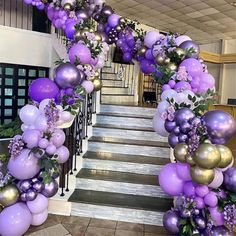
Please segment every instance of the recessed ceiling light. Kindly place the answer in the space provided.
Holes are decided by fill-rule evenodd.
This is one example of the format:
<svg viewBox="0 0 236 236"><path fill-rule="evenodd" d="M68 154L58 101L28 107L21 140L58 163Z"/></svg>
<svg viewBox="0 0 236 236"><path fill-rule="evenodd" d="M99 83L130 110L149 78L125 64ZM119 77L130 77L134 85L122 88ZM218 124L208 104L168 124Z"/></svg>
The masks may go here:
<svg viewBox="0 0 236 236"><path fill-rule="evenodd" d="M232 2L229 4L236 7L236 2Z"/></svg>

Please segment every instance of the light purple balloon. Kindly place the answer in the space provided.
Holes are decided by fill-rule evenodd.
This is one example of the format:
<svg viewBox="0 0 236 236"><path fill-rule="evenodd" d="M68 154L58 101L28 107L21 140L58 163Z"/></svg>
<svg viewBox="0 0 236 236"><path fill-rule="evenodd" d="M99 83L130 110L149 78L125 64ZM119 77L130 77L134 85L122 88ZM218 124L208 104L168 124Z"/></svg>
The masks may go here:
<svg viewBox="0 0 236 236"><path fill-rule="evenodd" d="M161 101L158 105L157 110L160 115L164 112L166 112L167 109L170 105L170 103L166 101Z"/></svg>
<svg viewBox="0 0 236 236"><path fill-rule="evenodd" d="M32 0L24 0L24 3L28 5L32 4Z"/></svg>
<svg viewBox="0 0 236 236"><path fill-rule="evenodd" d="M184 185L183 190L185 196L190 197L194 197L195 195L195 186L192 181L188 181L190 182L186 182Z"/></svg>
<svg viewBox="0 0 236 236"><path fill-rule="evenodd" d="M36 130L37 129L40 131L46 131L48 128L47 118L43 115L40 115L35 121L34 125Z"/></svg>
<svg viewBox="0 0 236 236"><path fill-rule="evenodd" d="M120 16L116 14L113 14L109 16L108 19L108 25L112 28L114 28L119 25L120 17Z"/></svg>
<svg viewBox="0 0 236 236"><path fill-rule="evenodd" d="M153 127L155 132L160 135L164 137L167 137L169 133L166 130L164 124L165 126L165 121L162 119L161 118L159 114L158 113L157 111L155 115L154 114L153 123Z"/></svg>
<svg viewBox="0 0 236 236"><path fill-rule="evenodd" d="M31 213L36 214L40 214L38 213L45 211L43 210L47 209L48 205L48 198L47 198L43 195L42 194L38 194L35 200L33 201L31 201L27 202L27 205Z"/></svg>
<svg viewBox="0 0 236 236"><path fill-rule="evenodd" d="M188 36L186 35L182 35L178 37L175 39L176 46L177 45L178 46L184 42L187 41L191 40L192 39Z"/></svg>
<svg viewBox="0 0 236 236"><path fill-rule="evenodd" d="M21 152L21 154L15 158L11 158L9 161L8 166L9 173L17 179L21 180L28 179L32 178L39 172L40 168L38 164L38 160L32 153L30 154L29 155L30 151L29 149L23 149Z"/></svg>
<svg viewBox="0 0 236 236"><path fill-rule="evenodd" d="M196 187L195 191L198 196L202 198L206 196L209 192L210 191L208 186L206 185L200 185Z"/></svg>
<svg viewBox="0 0 236 236"><path fill-rule="evenodd" d="M178 92L181 92L187 90L191 90L191 86L188 82L184 81L179 81L181 82L176 83L174 87L174 90Z"/></svg>
<svg viewBox="0 0 236 236"><path fill-rule="evenodd" d="M174 80L170 80L168 83L168 84L171 88L175 88L174 87L176 83Z"/></svg>
<svg viewBox="0 0 236 236"><path fill-rule="evenodd" d="M162 100L166 100L168 97L169 99L174 97L177 93L175 90L171 89L167 90L166 90L162 93L161 98Z"/></svg>
<svg viewBox="0 0 236 236"><path fill-rule="evenodd" d="M62 146L64 144L66 137L64 131L60 129L58 129L54 131L51 138L50 139L50 140L54 146L55 145L58 148Z"/></svg>
<svg viewBox="0 0 236 236"><path fill-rule="evenodd" d="M192 58L187 58L189 59L185 59L180 65L180 67L185 67L187 71L192 77L197 75L198 74L203 72L203 67L201 63L196 59Z"/></svg>
<svg viewBox="0 0 236 236"><path fill-rule="evenodd" d="M67 88L74 88L79 85L80 85L81 81L80 72L78 68L76 66L69 63L64 63L60 65L59 65L55 71L55 75L54 78L55 82L59 87L64 89Z"/></svg>
<svg viewBox="0 0 236 236"><path fill-rule="evenodd" d="M178 177L182 179L184 181L188 181L192 180L190 172L190 165L186 163L177 163L176 169L177 171Z"/></svg>
<svg viewBox="0 0 236 236"><path fill-rule="evenodd" d="M171 88L169 84L166 84L162 86L162 91L170 90Z"/></svg>
<svg viewBox="0 0 236 236"><path fill-rule="evenodd" d="M38 213L40 214L32 214L32 218L31 225L35 226L39 226L41 225L47 220L48 216L48 209L43 210L45 211Z"/></svg>
<svg viewBox="0 0 236 236"><path fill-rule="evenodd" d="M46 149L49 144L49 141L45 138L43 138L39 140L38 146L41 148Z"/></svg>
<svg viewBox="0 0 236 236"><path fill-rule="evenodd" d="M205 208L205 204L203 198L199 197L195 197L194 200L195 204L196 202L196 207L199 209L204 209Z"/></svg>
<svg viewBox="0 0 236 236"><path fill-rule="evenodd" d="M50 155L54 155L56 151L56 146L52 144L49 144L47 148L46 147L46 152Z"/></svg>
<svg viewBox="0 0 236 236"><path fill-rule="evenodd" d="M58 155L57 160L58 162L62 164L63 163L67 162L69 158L70 154L68 148L64 146L62 146L58 148L55 153L56 154Z"/></svg>
<svg viewBox="0 0 236 236"><path fill-rule="evenodd" d="M74 64L76 62L76 58L78 58L80 64L84 65L85 64L89 64L91 60L91 53L89 49L83 44L81 43L76 43L78 44L74 44L69 50L69 58L71 63Z"/></svg>
<svg viewBox="0 0 236 236"><path fill-rule="evenodd" d="M74 35L76 31L75 25L78 23L74 20L73 20L69 22L66 22L66 24L65 33L67 38L72 40L73 38L74 40Z"/></svg>
<svg viewBox="0 0 236 236"><path fill-rule="evenodd" d="M145 46L149 47L147 48L152 48L153 45L160 39L162 35L158 33L160 32L157 31L151 31L147 33L144 38L144 42Z"/></svg>
<svg viewBox="0 0 236 236"><path fill-rule="evenodd" d="M223 212L219 212L218 207L209 207L210 214L213 220L216 225L216 226L220 226L224 225L224 216Z"/></svg>
<svg viewBox="0 0 236 236"><path fill-rule="evenodd" d="M43 195L48 198L50 198L54 196L57 192L59 187L58 182L55 180L54 180L48 184L45 184L44 188L41 193Z"/></svg>
<svg viewBox="0 0 236 236"><path fill-rule="evenodd" d="M89 18L89 15L87 11L82 9L76 12L76 14L78 19L82 19L85 20Z"/></svg>
<svg viewBox="0 0 236 236"><path fill-rule="evenodd" d="M177 167L175 163L172 163L168 164L161 169L159 176L159 182L161 187L164 192L172 196L180 196L183 192L184 181L179 178L178 176L176 167ZM168 179L167 177L168 175Z"/></svg>
<svg viewBox="0 0 236 236"><path fill-rule="evenodd" d="M40 114L39 109L35 106L27 104L28 105L26 105L22 108L21 109L19 114L21 121L27 125L33 125L35 121Z"/></svg>
<svg viewBox="0 0 236 236"><path fill-rule="evenodd" d="M23 141L27 144L27 148L31 149L38 146L38 144L40 137L40 132L37 130L27 130L23 133L22 137Z"/></svg>
<svg viewBox="0 0 236 236"><path fill-rule="evenodd" d="M212 192L209 192L204 198L204 200L205 204L209 206L210 207L216 207L218 203L218 199L216 193Z"/></svg>
<svg viewBox="0 0 236 236"><path fill-rule="evenodd" d="M85 80L84 80L81 85L85 90L87 94L90 94L94 89L94 85L91 81Z"/></svg>
<svg viewBox="0 0 236 236"><path fill-rule="evenodd" d="M4 208L0 215L0 234L3 236L15 236L24 235L29 228L31 223L32 217L32 216L26 204L22 203L17 203L9 207Z"/></svg>

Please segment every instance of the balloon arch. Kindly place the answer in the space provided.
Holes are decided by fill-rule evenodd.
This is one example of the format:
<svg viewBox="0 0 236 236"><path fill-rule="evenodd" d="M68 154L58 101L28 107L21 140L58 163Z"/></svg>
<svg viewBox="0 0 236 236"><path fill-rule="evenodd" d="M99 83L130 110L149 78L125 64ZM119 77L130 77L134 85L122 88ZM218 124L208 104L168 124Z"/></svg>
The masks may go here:
<svg viewBox="0 0 236 236"><path fill-rule="evenodd" d="M236 130L236 123L230 115L220 110L208 111L209 105L214 101L215 89L215 81L212 75L208 73L206 65L199 57L199 46L186 35L170 34L163 35L157 31L145 32L137 28L137 23L124 18L114 13L113 9L102 0L24 0L25 4L33 5L40 10L45 10L54 27L58 29L63 29L67 38L69 62L63 62L56 68L53 80L46 78L39 78L32 83L29 88L29 95L32 100L31 104L25 105L20 111L20 116L23 134L14 136L9 146L10 160L0 161L0 235L5 236L16 236L23 235L31 225L41 225L47 218L48 198L54 196L59 188L56 180L60 172L60 164L68 161L70 151L63 145L65 141L65 135L62 129L70 126L80 106L81 101L86 93L99 90L102 86L98 71L103 68L109 45L114 44L123 51L123 60L127 62L134 60L138 61L142 72L155 78L156 82L162 85L163 92L153 122L155 131L160 135L167 137L170 145L174 150L175 163L168 164L160 172L159 179L161 188L169 195L175 197L174 208L165 213L163 220L164 227L171 233L177 235L219 235L224 236L232 235L233 228L236 223L236 168L233 168L234 159L231 150L224 145L233 135ZM7 170L1 170L3 164L7 165Z"/></svg>

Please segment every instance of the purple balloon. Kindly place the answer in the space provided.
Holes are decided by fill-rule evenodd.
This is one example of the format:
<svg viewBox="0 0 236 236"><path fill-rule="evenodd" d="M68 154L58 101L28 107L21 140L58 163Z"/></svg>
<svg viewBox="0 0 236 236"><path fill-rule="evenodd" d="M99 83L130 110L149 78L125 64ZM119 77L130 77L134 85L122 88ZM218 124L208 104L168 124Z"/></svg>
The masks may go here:
<svg viewBox="0 0 236 236"><path fill-rule="evenodd" d="M37 130L27 130L23 133L22 137L23 141L27 144L27 148L31 149L38 146L40 136L40 132Z"/></svg>
<svg viewBox="0 0 236 236"><path fill-rule="evenodd" d="M89 15L87 11L82 9L76 12L76 14L78 19L82 19L85 20L89 18Z"/></svg>
<svg viewBox="0 0 236 236"><path fill-rule="evenodd" d="M38 214L46 209L47 209L48 205L48 198L47 198L43 195L42 194L38 194L35 200L27 202L27 205L31 213L36 214Z"/></svg>
<svg viewBox="0 0 236 236"><path fill-rule="evenodd" d="M211 236L233 236L233 235L227 227L223 226L216 226L218 227L213 226L213 228L211 230Z"/></svg>
<svg viewBox="0 0 236 236"><path fill-rule="evenodd" d="M163 217L163 224L166 230L171 233L174 234L178 234L179 232L179 228L180 218L177 212L175 211L171 211L171 210L167 212L166 212Z"/></svg>
<svg viewBox="0 0 236 236"><path fill-rule="evenodd" d="M232 191L234 193L236 193L236 168L234 167L229 169L225 172L224 173L224 186L225 186L227 190Z"/></svg>
<svg viewBox="0 0 236 236"><path fill-rule="evenodd" d="M173 131L176 126L176 122L175 121L171 121L167 120L165 122L165 129L170 133Z"/></svg>
<svg viewBox="0 0 236 236"><path fill-rule="evenodd" d="M186 134L181 134L183 133L179 134L178 139L179 143L183 143L187 141L188 137Z"/></svg>
<svg viewBox="0 0 236 236"><path fill-rule="evenodd" d="M168 141L170 146L173 148L179 143L179 139L178 136L173 133L171 133L168 137Z"/></svg>
<svg viewBox="0 0 236 236"><path fill-rule="evenodd" d="M31 223L32 217L32 216L26 204L22 203L17 203L9 207L4 208L0 215L0 235L5 236L13 236L24 235L29 228Z"/></svg>
<svg viewBox="0 0 236 236"><path fill-rule="evenodd" d="M165 91L171 89L170 85L166 84L162 86L162 91Z"/></svg>
<svg viewBox="0 0 236 236"><path fill-rule="evenodd" d="M148 49L145 54L146 59L149 60L154 60L154 57L152 53L152 49Z"/></svg>
<svg viewBox="0 0 236 236"><path fill-rule="evenodd" d="M69 63L64 63L57 67L57 68L55 72L55 77L54 79L56 84L61 88L73 88L79 85L80 85L81 81L80 72L75 65L73 65Z"/></svg>
<svg viewBox="0 0 236 236"><path fill-rule="evenodd" d="M114 28L119 25L120 17L120 16L116 14L113 14L109 16L108 19L108 25L112 28Z"/></svg>
<svg viewBox="0 0 236 236"><path fill-rule="evenodd" d="M178 177L177 170L177 166L175 163L171 163L169 164L168 164L161 169L159 176L159 181L160 185L164 192L172 196L178 196L182 194L183 192L183 188L184 182ZM168 175L168 179L167 177Z"/></svg>
<svg viewBox="0 0 236 236"><path fill-rule="evenodd" d="M125 54L124 52L123 59L125 62L130 62L132 59L132 54L128 52L126 52Z"/></svg>
<svg viewBox="0 0 236 236"><path fill-rule="evenodd" d="M40 78L35 80L31 83L31 84L29 88L29 96L30 96L32 100L39 102L40 102L45 99L55 99L59 91L59 89L55 83L51 80L47 78Z"/></svg>
<svg viewBox="0 0 236 236"><path fill-rule="evenodd" d="M155 72L155 65L152 63L153 62L145 59L144 58L141 62L141 69L144 74L150 74Z"/></svg>
<svg viewBox="0 0 236 236"><path fill-rule="evenodd" d="M23 149L20 155L13 159L13 158L10 159L8 163L8 167L9 173L17 179L22 180L29 179L33 177L39 172L40 168L38 164L38 159L31 153L30 155L30 150L28 149Z"/></svg>
<svg viewBox="0 0 236 236"><path fill-rule="evenodd" d="M20 195L20 200L24 202L28 201L27 200L27 196L26 192L21 194Z"/></svg>
<svg viewBox="0 0 236 236"><path fill-rule="evenodd" d="M188 58L190 59L185 59L180 65L180 67L185 67L187 71L190 74L188 75L194 76L202 72L203 72L203 67L201 63L196 59L192 58Z"/></svg>
<svg viewBox="0 0 236 236"><path fill-rule="evenodd" d="M205 219L203 217L199 216L197 216L194 220L197 226L197 228L201 230L205 229L207 224Z"/></svg>
<svg viewBox="0 0 236 236"><path fill-rule="evenodd" d="M102 15L109 16L113 14L114 12L112 8L110 6L106 5L107 6L104 6L101 12Z"/></svg>
<svg viewBox="0 0 236 236"><path fill-rule="evenodd" d="M180 178L184 181L190 181L192 179L190 173L190 165L186 163L177 163L176 168L179 179Z"/></svg>
<svg viewBox="0 0 236 236"><path fill-rule="evenodd" d="M204 209L205 208L205 204L203 198L199 197L195 197L194 200L194 201L196 204L197 209Z"/></svg>
<svg viewBox="0 0 236 236"><path fill-rule="evenodd" d="M203 115L202 120L207 129L207 131L210 141L215 144L224 144L230 139L231 139L236 131L236 123L234 119L230 114L225 112L221 110L212 110L214 111L209 111L205 114Z"/></svg>
<svg viewBox="0 0 236 236"><path fill-rule="evenodd" d="M31 188L32 187L31 182L30 180L22 180L24 181L20 181L18 184L19 190L23 192L25 192Z"/></svg>
<svg viewBox="0 0 236 236"><path fill-rule="evenodd" d="M73 38L74 40L74 35L76 31L75 25L78 23L74 20L72 21L71 21L67 23L66 24L65 29L65 33L67 38L72 40Z"/></svg>
<svg viewBox="0 0 236 236"><path fill-rule="evenodd" d="M45 184L44 188L41 193L42 194L46 197L48 198L52 197L57 193L59 186L57 181L55 180L54 179L51 183L47 184Z"/></svg>
<svg viewBox="0 0 236 236"><path fill-rule="evenodd" d="M78 59L80 64L84 65L85 64L89 64L91 60L91 53L89 49L85 45L81 43L76 43L78 44L74 44L69 50L69 58L71 63L73 64L77 61L75 60Z"/></svg>
<svg viewBox="0 0 236 236"><path fill-rule="evenodd" d="M218 209L218 207L214 207L214 208L209 207L208 209L209 209L211 217L214 222L216 226L220 226L224 225L224 215L222 211L221 213Z"/></svg>
<svg viewBox="0 0 236 236"><path fill-rule="evenodd" d="M104 32L105 28L105 25L101 23L99 25L98 23L97 30L99 32Z"/></svg>
<svg viewBox="0 0 236 236"><path fill-rule="evenodd" d="M56 129L53 133L50 139L50 143L51 141L53 145L56 145L54 146L58 148L60 147L64 144L66 137L64 131L60 129Z"/></svg>
<svg viewBox="0 0 236 236"><path fill-rule="evenodd" d="M84 80L81 85L85 90L87 94L89 94L94 90L94 86L93 82L86 80Z"/></svg>
<svg viewBox="0 0 236 236"><path fill-rule="evenodd" d="M176 111L175 114L175 120L177 125L179 125L184 122L188 122L191 119L195 117L195 115L191 109L187 108L183 108L181 109Z"/></svg>
<svg viewBox="0 0 236 236"><path fill-rule="evenodd" d="M200 185L196 187L196 191L195 189L197 195L202 198L206 196L209 192L209 189L207 185Z"/></svg>
<svg viewBox="0 0 236 236"><path fill-rule="evenodd" d="M184 81L179 81L181 82L176 83L174 87L174 90L178 92L181 92L187 90L191 90L191 86L188 82Z"/></svg>
<svg viewBox="0 0 236 236"><path fill-rule="evenodd" d="M59 147L56 151L55 154L58 155L57 160L60 164L62 164L68 161L70 154L68 148L64 146Z"/></svg>
<svg viewBox="0 0 236 236"><path fill-rule="evenodd" d="M34 201L35 200L37 196L37 192L35 190L31 189L29 189L26 193L26 198L27 202L30 201Z"/></svg>
<svg viewBox="0 0 236 236"><path fill-rule="evenodd" d="M39 181L35 183L34 183L32 187L35 191L39 193L43 191L42 190L44 189L44 183L43 183Z"/></svg>
<svg viewBox="0 0 236 236"><path fill-rule="evenodd" d="M176 83L174 80L170 80L168 83L169 86L173 89Z"/></svg>
<svg viewBox="0 0 236 236"><path fill-rule="evenodd" d="M190 57L196 58L198 57L200 52L200 48L199 45L194 42L190 40L189 40L187 41L186 41L182 43L181 43L179 47L185 50L189 50L192 49L194 50L194 54L193 52Z"/></svg>
<svg viewBox="0 0 236 236"><path fill-rule="evenodd" d="M191 127L192 126L188 123L190 122L185 122L184 120L184 122L180 124L180 129L181 133L186 134L190 131Z"/></svg>
<svg viewBox="0 0 236 236"><path fill-rule="evenodd" d="M185 183L183 188L184 194L185 196L190 197L194 197L195 195L195 186L192 181L187 182Z"/></svg>
<svg viewBox="0 0 236 236"><path fill-rule="evenodd" d="M204 198L204 200L205 204L209 206L210 207L216 207L218 203L218 199L216 193L212 192L209 192Z"/></svg>
<svg viewBox="0 0 236 236"><path fill-rule="evenodd" d="M32 218L31 225L36 226L42 225L46 220L48 216L48 209L45 209L44 211L38 214L32 214Z"/></svg>

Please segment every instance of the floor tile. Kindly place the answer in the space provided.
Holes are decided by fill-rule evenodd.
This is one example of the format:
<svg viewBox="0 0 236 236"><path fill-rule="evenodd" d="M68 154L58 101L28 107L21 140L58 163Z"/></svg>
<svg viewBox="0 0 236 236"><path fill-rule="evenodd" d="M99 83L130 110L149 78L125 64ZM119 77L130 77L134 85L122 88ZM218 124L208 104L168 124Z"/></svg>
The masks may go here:
<svg viewBox="0 0 236 236"><path fill-rule="evenodd" d="M83 226L75 224L63 223L63 225L69 232L72 236L84 236L87 228L86 226Z"/></svg>
<svg viewBox="0 0 236 236"><path fill-rule="evenodd" d="M132 231L124 230L116 230L115 235L116 236L143 236L143 232Z"/></svg>
<svg viewBox="0 0 236 236"><path fill-rule="evenodd" d="M116 227L117 222L115 221L110 220L96 219L91 219L89 226L90 227L95 227L104 228L115 229Z"/></svg>
<svg viewBox="0 0 236 236"><path fill-rule="evenodd" d="M68 235L69 232L60 224L56 225L40 230L33 233L29 234L29 236L63 236Z"/></svg>
<svg viewBox="0 0 236 236"><path fill-rule="evenodd" d="M145 231L144 236L170 236L170 234L166 233L146 233Z"/></svg>
<svg viewBox="0 0 236 236"><path fill-rule="evenodd" d="M157 226L151 225L144 225L144 231L147 233L162 234L167 234L167 232L164 227Z"/></svg>
<svg viewBox="0 0 236 236"><path fill-rule="evenodd" d="M86 232L85 236L114 236L115 232L115 230L111 229L104 228L92 227L88 227L87 231Z"/></svg>
<svg viewBox="0 0 236 236"><path fill-rule="evenodd" d="M78 225L87 227L90 221L90 218L85 217L69 216L65 216L63 217L61 222L64 223L72 224L76 224Z"/></svg>
<svg viewBox="0 0 236 236"><path fill-rule="evenodd" d="M144 231L144 227L143 224L130 223L124 222L118 222L117 227L117 229L121 230L125 230L132 231L142 232Z"/></svg>

